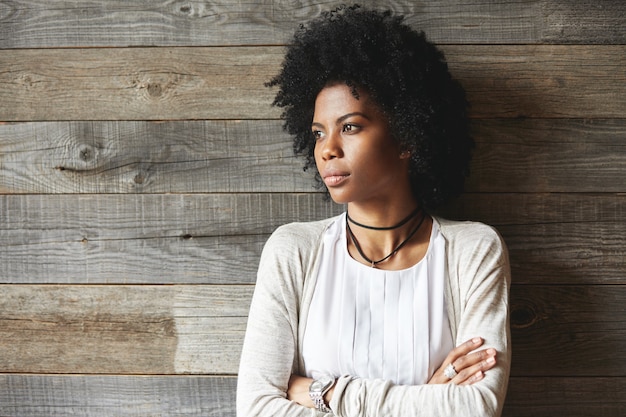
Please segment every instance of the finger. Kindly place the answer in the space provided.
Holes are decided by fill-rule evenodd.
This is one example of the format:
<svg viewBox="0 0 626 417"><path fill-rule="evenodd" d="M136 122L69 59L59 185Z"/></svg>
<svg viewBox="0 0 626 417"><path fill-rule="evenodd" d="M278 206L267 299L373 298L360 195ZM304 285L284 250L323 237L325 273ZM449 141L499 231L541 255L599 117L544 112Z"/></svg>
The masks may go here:
<svg viewBox="0 0 626 417"><path fill-rule="evenodd" d="M478 372L474 374L469 378L458 385L470 385L479 381L483 379L484 378L484 374L482 371L478 371Z"/></svg>
<svg viewBox="0 0 626 417"><path fill-rule="evenodd" d="M483 343L483 339L479 337L475 337L461 344L452 350L448 355L444 363L445 364L453 363L459 358L466 355L470 352L480 347Z"/></svg>
<svg viewBox="0 0 626 417"><path fill-rule="evenodd" d="M496 364L496 360L495 356L490 356L485 359L475 364L460 371L451 381L452 382L458 385L471 384L480 380L484 377L485 372L493 368Z"/></svg>
<svg viewBox="0 0 626 417"><path fill-rule="evenodd" d="M461 357L454 361L453 364L457 372L476 364L489 358L496 355L496 350L492 348L486 349L471 353Z"/></svg>

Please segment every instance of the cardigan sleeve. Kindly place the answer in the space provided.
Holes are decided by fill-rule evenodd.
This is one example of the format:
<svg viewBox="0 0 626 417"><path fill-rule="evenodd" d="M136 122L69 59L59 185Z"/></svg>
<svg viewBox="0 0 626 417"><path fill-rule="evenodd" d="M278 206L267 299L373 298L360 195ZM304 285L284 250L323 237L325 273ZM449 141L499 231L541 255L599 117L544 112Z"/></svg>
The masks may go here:
<svg viewBox="0 0 626 417"><path fill-rule="evenodd" d="M482 336L486 342L482 348L492 347L497 350L497 366L485 373L485 378L475 384L464 386L445 384L406 386L395 385L389 381L365 379L345 375L339 379L330 406L338 417L397 416L497 416L501 414L508 382L511 351L510 342L508 298L510 279L510 270L507 251L499 235L486 225L475 224L460 226L447 239L448 270L450 286L448 303L452 303L451 325L457 344L476 336Z"/></svg>
<svg viewBox="0 0 626 417"><path fill-rule="evenodd" d="M308 417L325 415L313 409L301 406L287 399L286 394L289 379L297 365L299 309L303 286L303 276L307 261L307 257L314 249L306 244L307 240L298 227L282 226L267 241L262 254L258 270L256 285L250 309L238 375L236 408L238 417Z"/></svg>

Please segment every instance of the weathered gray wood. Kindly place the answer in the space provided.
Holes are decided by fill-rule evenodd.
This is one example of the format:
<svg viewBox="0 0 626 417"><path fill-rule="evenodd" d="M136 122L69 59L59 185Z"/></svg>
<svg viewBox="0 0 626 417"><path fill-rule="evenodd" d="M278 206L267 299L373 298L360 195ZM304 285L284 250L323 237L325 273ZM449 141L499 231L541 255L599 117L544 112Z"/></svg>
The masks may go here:
<svg viewBox="0 0 626 417"><path fill-rule="evenodd" d="M269 0L235 2L226 0L206 2L160 1L100 1L34 0L25 1L0 2L0 48L26 48L104 46L189 46L257 44L261 45L285 43L299 23L315 17L323 10L330 10L341 1L332 1L323 3L303 2L287 6L282 2ZM534 43L538 42L621 43L625 40L623 28L626 24L626 14L623 2L607 0L559 1L541 1L535 0L486 2L478 0L458 2L453 0L418 2L402 0L383 5L379 1L366 0L358 2L365 6L387 8L406 16L408 23L425 31L434 41L442 43Z"/></svg>
<svg viewBox="0 0 626 417"><path fill-rule="evenodd" d="M564 118L599 118L624 117L626 106L624 91L626 87L626 76L623 71L626 60L626 46L561 46L506 46L477 45L444 48L452 74L457 77L467 90L473 116L481 118L505 117Z"/></svg>
<svg viewBox="0 0 626 417"><path fill-rule="evenodd" d="M120 415L131 417L165 415L163 416L235 417L236 377L196 376L143 376L89 375L0 375L0 414L24 417L63 417L72 414L88 417ZM591 416L622 417L626 411L622 393L626 391L626 379L597 377L585 378L561 377L511 377L503 417L529 417L563 415L574 417L587 417Z"/></svg>
<svg viewBox="0 0 626 417"><path fill-rule="evenodd" d="M276 120L246 120L240 121L106 122L52 122L0 124L0 193L146 193L247 192L315 192L312 172L302 172L303 161L293 156L291 139L281 128L283 122ZM626 166L626 119L479 119L473 121L473 133L477 144L470 176L466 189L471 192L626 192L622 172Z"/></svg>
<svg viewBox="0 0 626 417"><path fill-rule="evenodd" d="M315 192L313 174L303 172L303 161L294 157L290 138L282 131L281 122L264 120L245 121L132 122L53 122L8 124L0 125L0 143L4 152L0 153L0 193L163 193L297 191Z"/></svg>
<svg viewBox="0 0 626 417"><path fill-rule="evenodd" d="M5 373L79 373L170 374L174 373L235 374L238 368L239 355L244 334L248 305L254 286L74 286L0 285L0 363ZM538 285L513 285L511 292L511 324L515 349L512 371L514 376L593 376L620 377L626 372L626 337L624 308L626 288L616 285L582 285L560 286Z"/></svg>
<svg viewBox="0 0 626 417"><path fill-rule="evenodd" d="M16 373L95 373L152 374L194 373L236 374L253 286L35 286L0 285L0 362L3 372Z"/></svg>
<svg viewBox="0 0 626 417"><path fill-rule="evenodd" d="M64 417L71 415L86 417L106 417L117 416L134 417L177 416L218 417L235 417L235 400L236 378L216 376L131 376L105 375L0 375L0 415L5 416L36 417Z"/></svg>
<svg viewBox="0 0 626 417"><path fill-rule="evenodd" d="M226 47L222 48L161 48L10 50L1 51L0 84L0 121L96 120L246 119L277 118L280 112L270 106L274 93L263 84L277 72L284 52L282 47ZM474 118L514 117L624 118L626 106L626 84L623 69L626 64L626 45L567 46L457 45L445 47L451 71L466 87Z"/></svg>
<svg viewBox="0 0 626 417"><path fill-rule="evenodd" d="M128 120L264 118L277 116L279 111L271 109L272 93L264 84L276 70L283 54L282 48L235 47L231 48L141 48L93 49L15 50L1 51L0 82L3 86L0 92L0 120L24 120L29 121L52 120Z"/></svg>
<svg viewBox="0 0 626 417"><path fill-rule="evenodd" d="M261 249L270 233L279 225L294 221L308 221L329 217L342 211L341 207L324 200L320 194L261 194L178 195L26 195L22 196L0 195L0 282L96 283L254 283Z"/></svg>
<svg viewBox="0 0 626 417"><path fill-rule="evenodd" d="M474 120L474 131L477 143L466 190L474 192L511 192L534 193L557 192L626 192L624 173L626 169L626 123L624 119L614 120L592 119L570 120Z"/></svg>
<svg viewBox="0 0 626 417"><path fill-rule="evenodd" d="M173 195L3 195L0 200L0 283L210 283L247 284L254 282L261 249L269 234L279 225L294 221L306 221L330 217L341 212L343 208L325 200L318 194L260 194ZM625 283L626 196L622 194L479 194L466 195L441 213L447 217L482 221L496 227L503 236L509 248L515 283L539 284Z"/></svg>

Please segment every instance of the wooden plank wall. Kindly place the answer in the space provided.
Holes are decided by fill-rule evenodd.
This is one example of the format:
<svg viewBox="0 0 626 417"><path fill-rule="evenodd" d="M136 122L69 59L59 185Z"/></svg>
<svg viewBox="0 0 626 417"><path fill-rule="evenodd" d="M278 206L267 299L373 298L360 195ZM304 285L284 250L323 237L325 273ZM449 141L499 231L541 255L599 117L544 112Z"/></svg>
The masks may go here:
<svg viewBox="0 0 626 417"><path fill-rule="evenodd" d="M289 138L281 131L278 111L269 105L274 94L262 85L277 71L286 41L297 24L340 2L235 1L126 1L0 0L0 416L234 416L234 392L239 353L260 250L269 233L284 222L323 218L342 211L315 194L310 177L292 156ZM514 356L505 416L621 416L626 414L626 156L626 2L610 0L397 0L387 4L443 46L454 74L469 92L477 148L466 195L443 212L451 217L477 219L497 226L508 243L514 272L511 298Z"/></svg>

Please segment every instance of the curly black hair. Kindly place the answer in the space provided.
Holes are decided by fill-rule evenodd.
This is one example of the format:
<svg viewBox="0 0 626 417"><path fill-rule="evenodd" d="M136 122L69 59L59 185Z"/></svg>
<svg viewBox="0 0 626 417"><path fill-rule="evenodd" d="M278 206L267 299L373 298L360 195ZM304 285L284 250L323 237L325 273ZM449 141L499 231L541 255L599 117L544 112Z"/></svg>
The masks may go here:
<svg viewBox="0 0 626 417"><path fill-rule="evenodd" d="M306 157L305 168L315 167L314 151L315 143L311 130L316 97L325 86L338 82L346 82L358 99L358 89L366 91L388 118L392 137L399 142L401 149L410 151L410 175L413 194L425 208L436 208L462 192L465 178L469 173L469 164L474 143L469 133L468 106L463 88L451 77L443 53L420 32L414 30L404 23L404 16L395 16L389 11L381 12L354 5L327 12L298 29L287 49L280 73L265 85L280 87L273 104L283 109L284 129L294 137L294 153ZM316 176L318 186L323 184L318 172Z"/></svg>

